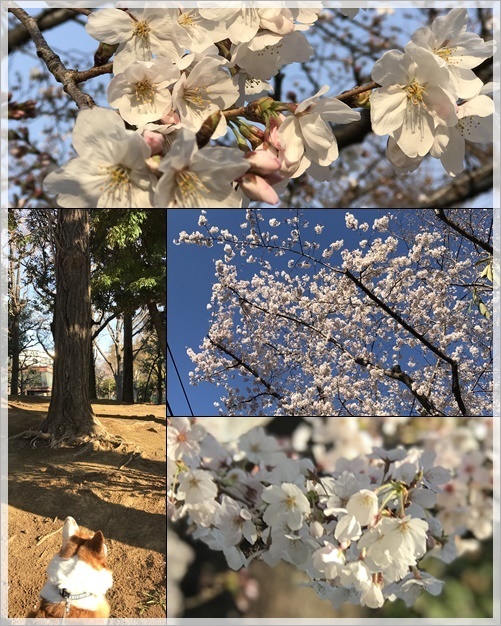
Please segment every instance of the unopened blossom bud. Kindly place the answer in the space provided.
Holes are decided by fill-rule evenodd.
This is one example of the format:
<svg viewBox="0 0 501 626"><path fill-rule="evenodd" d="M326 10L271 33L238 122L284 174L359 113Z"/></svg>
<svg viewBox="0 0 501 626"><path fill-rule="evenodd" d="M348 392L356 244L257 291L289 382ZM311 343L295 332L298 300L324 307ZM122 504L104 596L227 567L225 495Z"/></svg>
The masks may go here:
<svg viewBox="0 0 501 626"><path fill-rule="evenodd" d="M251 164L250 172L261 175L266 176L280 169L281 165L279 159L268 151L262 150L248 152L245 157Z"/></svg>
<svg viewBox="0 0 501 626"><path fill-rule="evenodd" d="M164 153L165 143L164 136L160 133L152 131L145 130L142 136L145 141L151 149L151 155L156 155Z"/></svg>
<svg viewBox="0 0 501 626"><path fill-rule="evenodd" d="M239 125L239 131L242 136L249 141L249 142L254 150L263 143L264 137L264 132L256 126L251 126L247 124L243 123Z"/></svg>
<svg viewBox="0 0 501 626"><path fill-rule="evenodd" d="M201 148L208 144L218 125L221 119L222 112L218 110L212 114L205 120L200 129L196 134L198 148Z"/></svg>
<svg viewBox="0 0 501 626"><path fill-rule="evenodd" d="M246 196L252 200L267 202L267 204L277 204L279 201L279 197L275 191L263 177L250 173L245 173L239 180L240 187Z"/></svg>
<svg viewBox="0 0 501 626"><path fill-rule="evenodd" d="M324 535L324 528L322 524L318 521L313 521L310 525L310 534L313 538L317 539Z"/></svg>
<svg viewBox="0 0 501 626"><path fill-rule="evenodd" d="M369 109L370 107L370 101L371 91L367 91L367 92L360 93L356 98L356 102L355 106L358 107Z"/></svg>

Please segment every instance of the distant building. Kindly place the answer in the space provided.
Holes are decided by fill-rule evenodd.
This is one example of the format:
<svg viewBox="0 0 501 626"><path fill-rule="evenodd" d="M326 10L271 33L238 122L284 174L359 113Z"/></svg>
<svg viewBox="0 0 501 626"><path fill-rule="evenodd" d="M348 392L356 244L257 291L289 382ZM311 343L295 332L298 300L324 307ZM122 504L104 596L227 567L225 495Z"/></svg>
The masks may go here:
<svg viewBox="0 0 501 626"><path fill-rule="evenodd" d="M38 365L32 365L28 367L30 384L26 389L26 394L34 396L50 396L52 390L53 370L52 366L44 365L36 366Z"/></svg>

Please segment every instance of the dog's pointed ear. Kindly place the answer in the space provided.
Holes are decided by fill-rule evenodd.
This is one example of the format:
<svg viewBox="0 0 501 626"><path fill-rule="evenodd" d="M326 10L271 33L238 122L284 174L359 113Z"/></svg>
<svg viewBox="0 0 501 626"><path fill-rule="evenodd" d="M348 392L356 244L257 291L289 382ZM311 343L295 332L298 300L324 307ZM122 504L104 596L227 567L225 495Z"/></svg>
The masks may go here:
<svg viewBox="0 0 501 626"><path fill-rule="evenodd" d="M87 543L87 547L93 551L94 553L103 558L106 556L106 547L104 541L104 537L103 533L99 529L94 535Z"/></svg>
<svg viewBox="0 0 501 626"><path fill-rule="evenodd" d="M73 518L69 516L65 520L62 531L63 543L63 549L68 542L69 538L77 533L79 529L78 525Z"/></svg>

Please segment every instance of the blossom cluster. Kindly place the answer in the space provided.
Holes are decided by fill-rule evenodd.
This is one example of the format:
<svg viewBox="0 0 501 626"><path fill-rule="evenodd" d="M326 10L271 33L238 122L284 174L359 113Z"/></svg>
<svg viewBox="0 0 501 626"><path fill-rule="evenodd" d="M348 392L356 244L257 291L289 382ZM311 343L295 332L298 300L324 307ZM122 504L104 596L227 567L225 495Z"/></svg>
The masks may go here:
<svg viewBox="0 0 501 626"><path fill-rule="evenodd" d="M319 223L308 233L307 210L301 217L293 210L267 220L264 211L248 209L240 231L233 232L210 223L204 211L199 218L200 231L180 233L178 242L209 246L220 245L222 258L215 262L216 280L212 288L210 330L197 349L187 349L194 366L191 383L207 381L226 389L219 410L225 415L365 416L420 415L441 416L478 416L492 414L492 323L472 310L471 297L463 297L478 278L474 247L465 242L453 256L443 244L443 231L432 210L424 214L425 228L410 234L402 247L397 226L389 222L393 214L360 223L351 212L345 215L346 228L360 235L360 244L352 249L345 245L343 232L335 233L335 240L318 240ZM458 387L451 386L451 359L457 369ZM485 300L490 312L493 302Z"/></svg>
<svg viewBox="0 0 501 626"><path fill-rule="evenodd" d="M275 101L269 80L290 63L307 61L314 51L303 33L314 25L323 7L319 1L314 8L245 8L238 2L223 8L172 8L173 3L157 3L154 8L129 8L121 1L116 7L91 12L86 27L88 34L114 50L112 79L106 92L111 109L96 107L80 111L73 133L73 144L78 156L45 178L46 191L56 194L60 207L122 207L191 208L248 206L251 200L275 204L290 180L306 172L321 182L332 177L331 165L340 155L331 124L347 124L360 119L360 112L353 110L363 101L347 104L340 99L326 96L330 88L327 84L301 103ZM492 122L492 101L483 93L489 90L473 73L472 69L495 52L493 45L466 31L467 10L454 8L448 16L436 18L431 27L417 30L404 52L387 51L374 67L373 78L380 86L370 97L372 128L377 135L389 134L388 159L401 170L413 170L428 152L439 158L452 176L463 169L464 138L474 141L490 141L489 126ZM230 131L238 147L214 145L215 140L223 140Z"/></svg>
<svg viewBox="0 0 501 626"><path fill-rule="evenodd" d="M321 598L330 600L336 608L345 602L375 608L400 597L410 607L423 590L438 596L444 584L422 569L421 559L430 554L448 563L456 557L456 538L467 532L463 521L452 514L459 501L452 495L455 483L465 480L465 471L475 475L476 491L492 490L491 458L482 455L479 445L472 470L472 458L454 464L449 453L449 468L441 466L429 437L423 437L423 447L398 447L387 450L376 445L378 438L374 437L372 450L355 455L339 456L333 468L328 471L284 446L260 427L255 427L224 446L203 427L210 427L210 418L172 417L168 423L168 515L172 522L187 516L192 534L214 550L222 551L232 569L239 570L257 557L273 567L282 560L293 564L309 576L309 584ZM343 429L342 420L311 418L313 429L331 428L333 434ZM468 443L478 442L471 430ZM481 438L488 448L489 439L484 432ZM469 437L463 436L464 447ZM484 530L481 539L489 536Z"/></svg>
<svg viewBox="0 0 501 626"><path fill-rule="evenodd" d="M457 7L444 16L437 17L430 26L417 29L403 51L389 50L375 63L372 73L373 80L382 86L371 94L371 119L373 132L378 135L389 135L387 157L396 168L406 172L416 169L427 154L440 160L445 170L453 177L464 169L465 141L480 142L492 141L494 108L492 99L487 96L494 88L492 83L484 84L472 70L495 53L494 41L487 42L477 35L467 31L468 11Z"/></svg>

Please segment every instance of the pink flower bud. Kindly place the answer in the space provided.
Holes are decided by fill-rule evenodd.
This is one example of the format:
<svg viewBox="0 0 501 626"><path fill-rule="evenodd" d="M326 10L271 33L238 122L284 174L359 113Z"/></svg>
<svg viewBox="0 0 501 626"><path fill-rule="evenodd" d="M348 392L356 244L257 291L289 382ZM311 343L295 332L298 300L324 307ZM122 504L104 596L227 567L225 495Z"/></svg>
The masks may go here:
<svg viewBox="0 0 501 626"><path fill-rule="evenodd" d="M261 177L251 173L246 173L239 179L239 183L245 195L251 199L265 202L268 204L277 204L279 201L279 197L273 188Z"/></svg>
<svg viewBox="0 0 501 626"><path fill-rule="evenodd" d="M250 171L254 173L266 176L280 169L281 165L277 157L265 150L249 151L244 157L250 162L251 166Z"/></svg>
<svg viewBox="0 0 501 626"><path fill-rule="evenodd" d="M151 152L151 155L162 154L164 151L165 145L164 136L160 133L152 131L145 130L143 134L143 138L150 148Z"/></svg>

